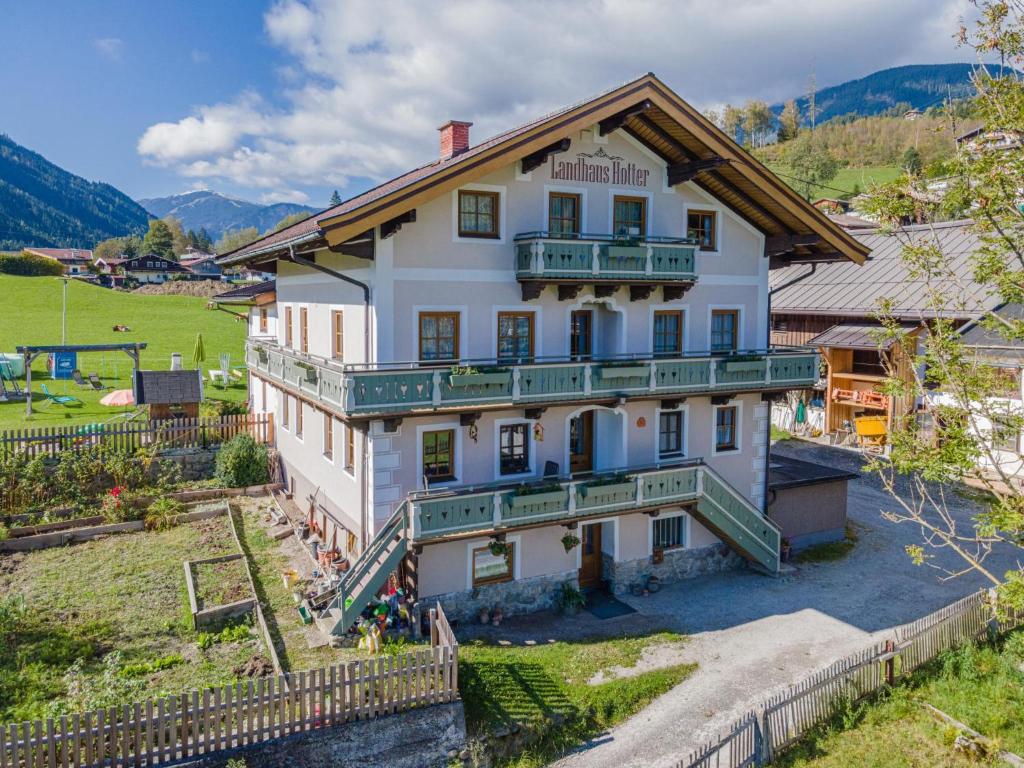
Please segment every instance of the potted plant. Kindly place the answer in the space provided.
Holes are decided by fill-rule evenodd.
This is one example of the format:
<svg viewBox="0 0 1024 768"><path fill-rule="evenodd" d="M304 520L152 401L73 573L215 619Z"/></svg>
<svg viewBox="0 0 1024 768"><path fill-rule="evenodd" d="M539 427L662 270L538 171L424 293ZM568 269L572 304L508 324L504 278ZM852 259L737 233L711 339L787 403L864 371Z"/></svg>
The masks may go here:
<svg viewBox="0 0 1024 768"><path fill-rule="evenodd" d="M604 477L596 478L578 486L582 506L596 506L622 500L621 496L626 496L630 500L635 499L636 485L635 479L626 475L611 475Z"/></svg>
<svg viewBox="0 0 1024 768"><path fill-rule="evenodd" d="M621 361L600 364L600 375L602 379L618 379L636 377L645 377L649 376L650 370L650 365L631 361Z"/></svg>
<svg viewBox="0 0 1024 768"><path fill-rule="evenodd" d="M509 552L509 545L504 541L495 539L488 542L488 547L491 554L496 557L507 557Z"/></svg>
<svg viewBox="0 0 1024 768"><path fill-rule="evenodd" d="M764 356L758 355L735 355L727 358L723 361L723 367L725 371L732 373L763 371L765 360Z"/></svg>
<svg viewBox="0 0 1024 768"><path fill-rule="evenodd" d="M569 552L581 543L581 539L571 532L567 532L561 539L564 548L567 553Z"/></svg>
<svg viewBox="0 0 1024 768"><path fill-rule="evenodd" d="M491 613L491 623L495 626L499 626L503 619L503 611L500 606L495 606Z"/></svg>
<svg viewBox="0 0 1024 768"><path fill-rule="evenodd" d="M308 363L296 361L295 366L305 371L305 378L307 382L314 384L317 382L318 376L318 372L316 366Z"/></svg>
<svg viewBox="0 0 1024 768"><path fill-rule="evenodd" d="M269 361L269 354L266 348L262 346L256 346L255 348L257 353L258 359L260 363L265 364Z"/></svg>
<svg viewBox="0 0 1024 768"><path fill-rule="evenodd" d="M561 586L555 598L555 606L562 615L569 616L575 616L586 604L586 596L570 582L564 582Z"/></svg>
<svg viewBox="0 0 1024 768"><path fill-rule="evenodd" d="M792 549L791 541L787 538L783 538L780 547L780 558L782 562L787 562L790 560Z"/></svg>
<svg viewBox="0 0 1024 768"><path fill-rule="evenodd" d="M511 507L516 510L528 506L555 503L567 504L567 490L558 484L548 484L536 486L522 486L516 490L510 501Z"/></svg>
<svg viewBox="0 0 1024 768"><path fill-rule="evenodd" d="M509 372L507 368L496 367L484 368L476 368L468 366L452 366L449 376L449 382L451 387L459 387L503 385L509 381Z"/></svg>

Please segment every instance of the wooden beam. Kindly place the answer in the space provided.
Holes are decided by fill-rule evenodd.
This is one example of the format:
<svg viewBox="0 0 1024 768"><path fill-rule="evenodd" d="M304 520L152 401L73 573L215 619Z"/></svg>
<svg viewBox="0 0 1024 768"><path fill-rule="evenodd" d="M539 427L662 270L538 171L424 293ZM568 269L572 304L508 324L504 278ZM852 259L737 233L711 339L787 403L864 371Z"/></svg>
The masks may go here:
<svg viewBox="0 0 1024 768"><path fill-rule="evenodd" d="M526 174L539 167L544 163L551 154L566 152L570 147L572 141L568 138L564 138L548 146L534 152L526 156L520 161L521 165L521 173Z"/></svg>
<svg viewBox="0 0 1024 768"><path fill-rule="evenodd" d="M694 179L700 174L708 172L729 162L728 160L719 156L715 156L706 159L692 160L682 163L669 165L667 169L668 179L668 185L673 186Z"/></svg>
<svg viewBox="0 0 1024 768"><path fill-rule="evenodd" d="M546 411L548 407L535 407L533 408L528 408L524 410L524 415L527 420L539 420Z"/></svg>
<svg viewBox="0 0 1024 768"><path fill-rule="evenodd" d="M373 261L375 253L375 234L373 229L370 229L344 242L334 246L328 245L328 249L330 252L348 255Z"/></svg>
<svg viewBox="0 0 1024 768"><path fill-rule="evenodd" d="M655 286L651 284L643 284L639 285L630 285L630 301L642 301L648 299L653 292Z"/></svg>
<svg viewBox="0 0 1024 768"><path fill-rule="evenodd" d="M665 301L670 301L677 300L683 296L693 285L692 281L678 285L663 285L663 296Z"/></svg>
<svg viewBox="0 0 1024 768"><path fill-rule="evenodd" d="M460 414L460 426L473 426L482 417L482 413L478 411L474 412L469 412Z"/></svg>
<svg viewBox="0 0 1024 768"><path fill-rule="evenodd" d="M544 287L543 283L535 281L520 282L521 290L521 296L523 301L527 301L539 298Z"/></svg>
<svg viewBox="0 0 1024 768"><path fill-rule="evenodd" d="M599 135L605 136L622 127L626 122L630 118L641 114L651 108L652 103L648 98L613 115L599 122Z"/></svg>
<svg viewBox="0 0 1024 768"><path fill-rule="evenodd" d="M581 283L573 283L571 284L562 284L558 285L558 297L560 301L570 300L576 298L584 285Z"/></svg>
<svg viewBox="0 0 1024 768"><path fill-rule="evenodd" d="M398 232L404 223L415 223L417 215L415 207L387 221L380 225L380 235L382 240L389 238Z"/></svg>
<svg viewBox="0 0 1024 768"><path fill-rule="evenodd" d="M598 283L594 288L595 298L605 298L613 296L617 292L621 285L616 284Z"/></svg>
<svg viewBox="0 0 1024 768"><path fill-rule="evenodd" d="M794 234L772 235L765 238L764 255L769 256L777 256L794 251L799 246L817 245L821 239L820 235L813 233L808 234Z"/></svg>
<svg viewBox="0 0 1024 768"><path fill-rule="evenodd" d="M776 269L789 266L801 264L828 263L841 262L850 260L845 255L837 251L828 251L826 252L817 252L810 254L799 254L789 257L782 255L777 255L769 256L769 269Z"/></svg>

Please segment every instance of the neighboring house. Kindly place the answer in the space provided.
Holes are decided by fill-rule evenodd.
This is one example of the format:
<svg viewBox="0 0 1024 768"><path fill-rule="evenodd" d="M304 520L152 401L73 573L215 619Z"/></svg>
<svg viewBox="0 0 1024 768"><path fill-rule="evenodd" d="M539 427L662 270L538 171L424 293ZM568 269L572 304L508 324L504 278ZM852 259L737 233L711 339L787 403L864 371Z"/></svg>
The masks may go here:
<svg viewBox="0 0 1024 768"><path fill-rule="evenodd" d="M186 258L182 257L180 264L188 269L194 275L193 279L200 279L219 280L222 274L222 270L216 259L215 255L205 254L207 255L197 255Z"/></svg>
<svg viewBox="0 0 1024 768"><path fill-rule="evenodd" d="M125 257L111 257L106 259L102 258L97 258L94 263L95 266L102 275L110 275L117 274L120 270L121 265L127 260Z"/></svg>
<svg viewBox="0 0 1024 768"><path fill-rule="evenodd" d="M159 420L177 418L195 418L199 416L199 405L203 397L201 374L199 370L137 370L134 375L133 384L135 404L149 406L149 416L151 420Z"/></svg>
<svg viewBox="0 0 1024 768"><path fill-rule="evenodd" d="M971 153L992 150L1009 150L1021 147L1020 141L1016 134L1004 131L995 131L987 130L983 125L959 135L956 139L957 146Z"/></svg>
<svg viewBox="0 0 1024 768"><path fill-rule="evenodd" d="M778 569L781 534L765 517L769 400L790 389L809 387L818 377L818 355L805 350L768 351L768 269L794 260L863 260L869 250L799 196L651 74L629 83L474 145L466 121L441 126L439 158L345 202L221 257L223 267L243 265L276 272L277 338L250 338L247 359L254 410L274 415L276 444L291 497L318 533L325 559L344 555L353 566L316 620L323 631L344 632L391 576L417 601L441 600L450 618L466 621L499 605L506 615L549 608L563 584L627 591L655 575L664 582L732 566L745 558L773 573Z"/></svg>
<svg viewBox="0 0 1024 768"><path fill-rule="evenodd" d="M925 113L921 110L916 108L912 108L904 113L903 118L906 120L914 121L922 117Z"/></svg>
<svg viewBox="0 0 1024 768"><path fill-rule="evenodd" d="M213 296L211 300L221 308L233 312L235 307L246 309L246 315L242 316L247 321L248 337L254 339L262 337L270 339L278 339L278 328L277 305L274 279L265 282L247 284Z"/></svg>
<svg viewBox="0 0 1024 768"><path fill-rule="evenodd" d="M64 267L65 274L77 276L90 274L89 267L93 260L92 251L85 249L55 248L24 248L25 252L57 261Z"/></svg>
<svg viewBox="0 0 1024 768"><path fill-rule="evenodd" d="M147 254L125 259L120 265L121 272L127 280L139 283L163 283L177 275L186 276L191 274L190 270L177 262L154 254Z"/></svg>
<svg viewBox="0 0 1024 768"><path fill-rule="evenodd" d="M960 298L945 311L936 314L927 294L925 280L912 274L901 257L905 239L875 231L852 230L851 234L871 252L863 268L841 263L793 266L771 272L772 344L815 347L821 351L828 368L816 392L800 395L810 405L808 423L831 435L852 439L858 417L882 416L888 433L894 418L914 412L919 404L907 399L893 399L878 392L888 370L897 370L906 380L912 377L916 345L886 343L880 350L877 316L883 300L890 300L890 315L904 326L911 344L916 329L940 316L962 326L998 304L986 287L973 281L973 258L981 245L968 220L907 227L907 236L917 243L934 237L950 263L950 273L931 285L946 296ZM774 409L778 424L789 429L794 410Z"/></svg>

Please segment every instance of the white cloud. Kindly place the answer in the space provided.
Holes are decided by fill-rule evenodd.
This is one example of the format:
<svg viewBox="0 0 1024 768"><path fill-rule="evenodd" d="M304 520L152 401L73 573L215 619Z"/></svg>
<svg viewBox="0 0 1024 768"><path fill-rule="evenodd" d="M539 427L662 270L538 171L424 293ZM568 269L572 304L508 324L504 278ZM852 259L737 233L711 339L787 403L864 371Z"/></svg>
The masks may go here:
<svg viewBox="0 0 1024 768"><path fill-rule="evenodd" d="M260 195L258 201L264 204L269 204L285 202L301 204L305 204L309 202L310 198L308 194L299 190L289 189L276 189Z"/></svg>
<svg viewBox="0 0 1024 768"><path fill-rule="evenodd" d="M120 61L122 56L123 46L123 40L116 37L106 37L102 38L97 38L93 40L93 44L97 51L105 58L112 61Z"/></svg>
<svg viewBox="0 0 1024 768"><path fill-rule="evenodd" d="M137 148L148 161L173 168L188 178L226 181L278 195L303 186L344 187L353 179L378 181L435 158L437 147L436 127L450 118L473 120L473 141L651 70L698 107L755 97L775 101L803 93L813 67L820 88L899 64L941 62L967 58L951 41L958 17L969 12L968 0L830 0L730 0L728 7L703 0L605 0L584 4L564 0L453 0L443 3L381 3L377 0L279 0L264 17L267 35L291 60L278 68L281 107L274 108L254 93L244 93L232 102L196 107L192 115L148 127Z"/></svg>

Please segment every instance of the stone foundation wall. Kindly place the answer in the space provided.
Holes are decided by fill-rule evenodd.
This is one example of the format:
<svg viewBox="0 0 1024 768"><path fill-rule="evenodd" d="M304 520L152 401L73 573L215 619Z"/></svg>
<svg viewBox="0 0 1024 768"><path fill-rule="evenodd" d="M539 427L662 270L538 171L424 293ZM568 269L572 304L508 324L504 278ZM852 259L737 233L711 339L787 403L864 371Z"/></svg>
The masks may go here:
<svg viewBox="0 0 1024 768"><path fill-rule="evenodd" d="M555 599L563 583L570 582L578 589L578 571L574 569L565 572L480 586L471 590L424 597L420 601L425 605L440 601L450 621L476 622L482 609L491 610L500 605L504 615L509 616L553 609Z"/></svg>
<svg viewBox="0 0 1024 768"><path fill-rule="evenodd" d="M608 579L614 594L625 594L629 592L632 585L644 581L650 576L656 576L662 584L668 584L699 576L743 567L746 561L722 543L693 549L669 550L665 552L663 563L653 564L650 557L616 563L609 561L605 563Z"/></svg>
<svg viewBox="0 0 1024 768"><path fill-rule="evenodd" d="M192 449L170 449L161 451L157 454L160 459L173 461L179 465L183 480L188 481L207 479L213 477L215 469L215 463L218 449L208 449L194 448Z"/></svg>
<svg viewBox="0 0 1024 768"><path fill-rule="evenodd" d="M236 757L244 759L247 768L333 768L337 766L358 766L362 768L442 768L449 765L465 747L466 735L462 701L414 709L401 713L297 734L253 745L215 753L209 756L177 763L180 768L225 768L229 759Z"/></svg>

